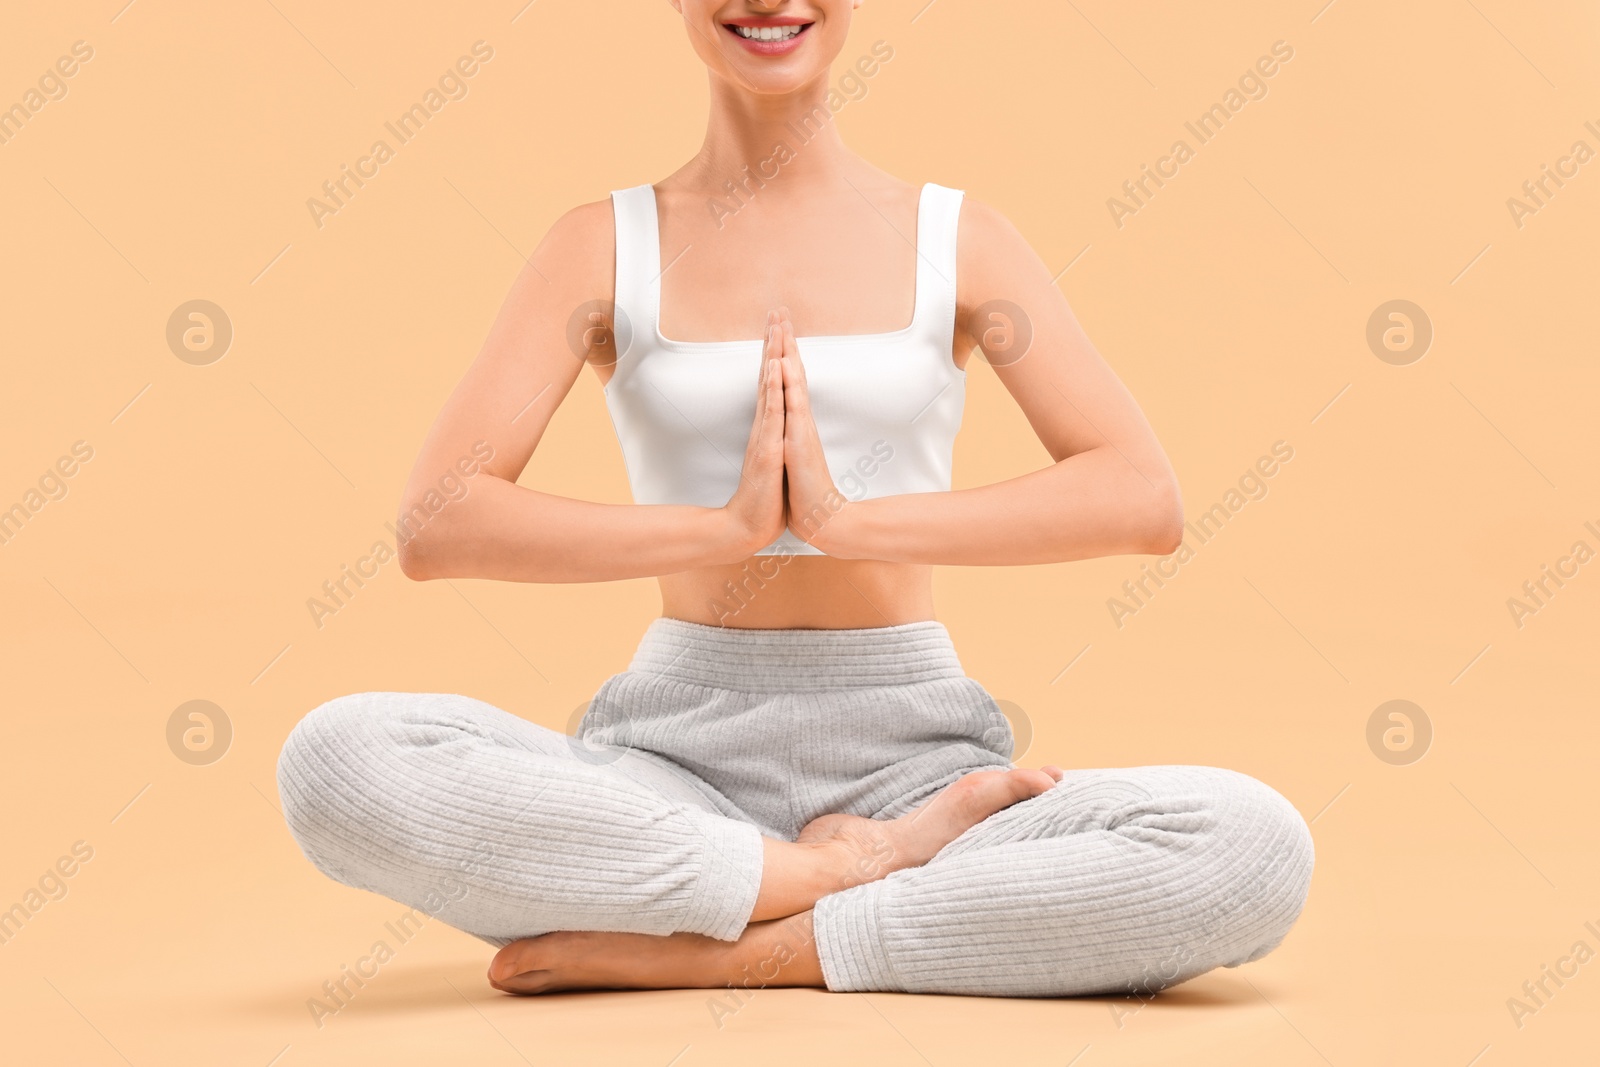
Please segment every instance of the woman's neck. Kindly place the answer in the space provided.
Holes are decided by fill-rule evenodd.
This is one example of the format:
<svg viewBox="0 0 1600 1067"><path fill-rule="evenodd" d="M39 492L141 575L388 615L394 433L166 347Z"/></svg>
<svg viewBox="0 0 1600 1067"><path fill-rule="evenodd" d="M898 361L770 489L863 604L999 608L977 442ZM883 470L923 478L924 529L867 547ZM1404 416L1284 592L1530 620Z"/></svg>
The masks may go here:
<svg viewBox="0 0 1600 1067"><path fill-rule="evenodd" d="M725 194L730 182L737 188L784 178L798 179L797 185L839 176L861 161L841 140L828 104L828 80L826 75L793 93L778 95L756 94L713 76L707 134L699 152L679 174L711 195Z"/></svg>

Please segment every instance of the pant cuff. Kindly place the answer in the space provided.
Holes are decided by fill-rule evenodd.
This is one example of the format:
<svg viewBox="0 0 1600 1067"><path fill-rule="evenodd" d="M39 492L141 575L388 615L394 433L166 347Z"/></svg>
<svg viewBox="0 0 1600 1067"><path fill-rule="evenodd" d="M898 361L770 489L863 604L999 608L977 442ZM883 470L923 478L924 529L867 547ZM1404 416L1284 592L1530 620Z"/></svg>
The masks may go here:
<svg viewBox="0 0 1600 1067"><path fill-rule="evenodd" d="M764 851L760 831L754 826L715 813L687 812L704 843L702 862L681 930L727 941L738 940L748 923L760 888L764 864Z"/></svg>
<svg viewBox="0 0 1600 1067"><path fill-rule="evenodd" d="M813 930L826 988L835 992L900 991L905 989L889 959L881 929L879 906L885 894L883 882L874 882L821 898L813 909Z"/></svg>

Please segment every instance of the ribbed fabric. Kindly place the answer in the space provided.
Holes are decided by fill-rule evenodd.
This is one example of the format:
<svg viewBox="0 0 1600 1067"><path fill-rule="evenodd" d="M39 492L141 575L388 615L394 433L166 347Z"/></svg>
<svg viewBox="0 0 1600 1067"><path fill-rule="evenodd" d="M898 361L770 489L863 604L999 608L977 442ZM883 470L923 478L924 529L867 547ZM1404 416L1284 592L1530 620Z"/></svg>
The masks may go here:
<svg viewBox="0 0 1600 1067"><path fill-rule="evenodd" d="M369 693L339 698L317 708L296 726L279 757L278 785L287 821L304 854L324 873L347 885L378 892L497 945L547 931L579 929L667 934L686 930L729 941L740 936L761 885L762 849L759 831L747 820L729 819L707 800L701 784L646 754L597 749L468 697L437 694Z"/></svg>
<svg viewBox="0 0 1600 1067"><path fill-rule="evenodd" d="M712 626L660 617L650 624L631 662L629 671L739 692L804 693L841 689L873 689L966 677L946 627L933 621L870 629L786 629L754 630Z"/></svg>
<svg viewBox="0 0 1600 1067"><path fill-rule="evenodd" d="M1314 861L1307 825L1286 799L1248 775L1210 767L1157 766L1071 772L1049 792L1001 812L965 833L927 864L820 900L813 915L815 935L829 988L1010 996L1057 996L1117 993L1144 996L1220 966L1235 966L1259 958L1281 942L1304 904Z"/></svg>
<svg viewBox="0 0 1600 1067"><path fill-rule="evenodd" d="M1012 736L993 699L963 672L943 626L930 622L863 630L734 630L664 619L650 625L628 670L604 683L574 739L460 695L375 693L339 698L313 711L290 733L277 776L289 826L309 859L333 879L398 899L496 945L551 930L688 931L722 939L738 937L752 910L762 876L762 835L790 840L815 817L835 811L883 819L899 816L968 771L1009 766ZM1309 830L1288 800L1246 774L1206 767L1158 766L1072 771L1056 787L970 828L925 865L821 899L813 912L816 943L828 988L1022 996L1149 993L1211 969L1256 960L1281 942L1304 904L1314 859Z"/></svg>

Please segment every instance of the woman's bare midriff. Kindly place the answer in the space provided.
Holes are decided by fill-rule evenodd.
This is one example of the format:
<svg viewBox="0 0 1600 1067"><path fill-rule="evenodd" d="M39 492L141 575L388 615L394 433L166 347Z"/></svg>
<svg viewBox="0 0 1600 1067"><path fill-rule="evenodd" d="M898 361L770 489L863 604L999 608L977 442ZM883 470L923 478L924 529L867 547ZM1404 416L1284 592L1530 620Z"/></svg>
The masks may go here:
<svg viewBox="0 0 1600 1067"><path fill-rule="evenodd" d="M934 619L930 566L797 555L793 556L755 556L740 564L698 569L660 577L664 616L702 624L755 629L847 629L881 627Z"/></svg>

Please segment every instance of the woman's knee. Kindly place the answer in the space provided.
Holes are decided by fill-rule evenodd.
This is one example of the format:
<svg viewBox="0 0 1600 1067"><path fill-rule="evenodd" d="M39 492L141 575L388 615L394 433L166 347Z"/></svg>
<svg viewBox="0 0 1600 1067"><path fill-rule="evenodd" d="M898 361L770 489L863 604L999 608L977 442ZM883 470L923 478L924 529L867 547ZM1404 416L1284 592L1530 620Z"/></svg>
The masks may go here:
<svg viewBox="0 0 1600 1067"><path fill-rule="evenodd" d="M313 792L332 775L342 777L349 764L364 757L378 739L375 734L381 732L382 720L392 713L392 706L378 698L389 694L364 693L338 697L316 707L298 722L285 740L278 762L278 778L281 791L287 787L299 800L303 785Z"/></svg>
<svg viewBox="0 0 1600 1067"><path fill-rule="evenodd" d="M361 819L393 801L377 795L395 782L393 759L401 713L393 698L403 694L366 693L339 697L316 707L296 724L285 741L277 765L277 783L286 821L300 848L317 867L338 880L349 881L345 858L362 839Z"/></svg>
<svg viewBox="0 0 1600 1067"><path fill-rule="evenodd" d="M1216 901L1234 915L1232 936L1222 938L1220 965L1234 966L1263 957L1282 942L1300 915L1308 896L1315 860L1315 850L1308 824L1289 800L1264 782L1241 772L1211 768L1215 801L1214 847L1217 867L1214 871Z"/></svg>

